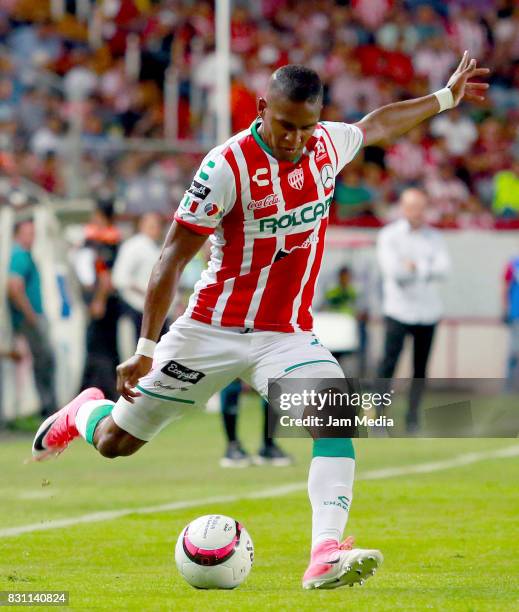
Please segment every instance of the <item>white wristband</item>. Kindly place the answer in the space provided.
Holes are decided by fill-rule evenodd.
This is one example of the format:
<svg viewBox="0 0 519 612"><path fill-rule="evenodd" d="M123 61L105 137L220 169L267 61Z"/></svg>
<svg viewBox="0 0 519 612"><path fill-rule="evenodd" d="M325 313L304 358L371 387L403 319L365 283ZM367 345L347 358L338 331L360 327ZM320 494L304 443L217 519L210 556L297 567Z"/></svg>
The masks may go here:
<svg viewBox="0 0 519 612"><path fill-rule="evenodd" d="M450 109L454 107L454 100L452 92L448 86L435 92L434 93L439 103L440 108L439 112Z"/></svg>
<svg viewBox="0 0 519 612"><path fill-rule="evenodd" d="M155 348L157 343L149 339L141 337L138 341L137 346L135 353L141 355L151 358L153 358Z"/></svg>

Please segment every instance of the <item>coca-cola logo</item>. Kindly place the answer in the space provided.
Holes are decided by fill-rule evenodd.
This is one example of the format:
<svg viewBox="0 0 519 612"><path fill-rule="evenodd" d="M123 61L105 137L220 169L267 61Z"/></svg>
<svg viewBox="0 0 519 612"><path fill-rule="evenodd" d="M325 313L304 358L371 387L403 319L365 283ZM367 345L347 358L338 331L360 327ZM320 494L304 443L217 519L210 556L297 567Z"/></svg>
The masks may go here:
<svg viewBox="0 0 519 612"><path fill-rule="evenodd" d="M279 198L277 194L270 194L265 197L259 200L251 200L247 206L248 210L256 210L270 207L279 204Z"/></svg>

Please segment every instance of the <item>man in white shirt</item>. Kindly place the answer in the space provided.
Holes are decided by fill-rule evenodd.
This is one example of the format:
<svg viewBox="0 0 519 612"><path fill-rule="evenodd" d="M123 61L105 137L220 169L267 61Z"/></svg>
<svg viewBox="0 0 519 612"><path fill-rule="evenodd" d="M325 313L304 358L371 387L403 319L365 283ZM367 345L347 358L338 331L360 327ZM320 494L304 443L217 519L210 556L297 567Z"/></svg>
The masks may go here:
<svg viewBox="0 0 519 612"><path fill-rule="evenodd" d="M119 249L112 273L112 283L119 292L123 305L124 314L130 317L135 327L136 338L139 338L144 307L146 291L153 267L159 258L164 225L161 216L153 211L145 214L140 218L138 226L138 233L126 240Z"/></svg>
<svg viewBox="0 0 519 612"><path fill-rule="evenodd" d="M411 335L413 339L413 379L406 422L408 433L415 432L418 426L418 411L426 374L426 368L436 326L442 314L442 306L437 285L448 273L450 265L449 257L440 233L424 223L428 197L421 191L414 188L402 192L400 207L403 218L385 227L379 234L377 246L377 256L383 279L383 310L386 320L386 328L384 354L379 370L379 378L389 379L393 376L406 336Z"/></svg>

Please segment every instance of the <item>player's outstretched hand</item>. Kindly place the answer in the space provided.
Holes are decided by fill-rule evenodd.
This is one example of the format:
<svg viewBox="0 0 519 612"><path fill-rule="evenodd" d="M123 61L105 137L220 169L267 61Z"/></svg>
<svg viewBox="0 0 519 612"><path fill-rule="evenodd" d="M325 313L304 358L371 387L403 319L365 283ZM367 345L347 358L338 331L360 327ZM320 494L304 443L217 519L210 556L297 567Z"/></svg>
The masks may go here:
<svg viewBox="0 0 519 612"><path fill-rule="evenodd" d="M131 357L116 368L117 376L117 391L128 401L134 403L134 398L142 395L133 389L140 378L147 374L151 370L152 364L152 358L137 354Z"/></svg>
<svg viewBox="0 0 519 612"><path fill-rule="evenodd" d="M468 101L477 102L484 101L485 97L485 92L490 86L486 83L470 81L473 77L481 77L486 75L490 72L488 68L477 68L477 63L476 59L469 59L469 52L465 51L459 65L448 81L447 86L451 89L456 107L463 99Z"/></svg>

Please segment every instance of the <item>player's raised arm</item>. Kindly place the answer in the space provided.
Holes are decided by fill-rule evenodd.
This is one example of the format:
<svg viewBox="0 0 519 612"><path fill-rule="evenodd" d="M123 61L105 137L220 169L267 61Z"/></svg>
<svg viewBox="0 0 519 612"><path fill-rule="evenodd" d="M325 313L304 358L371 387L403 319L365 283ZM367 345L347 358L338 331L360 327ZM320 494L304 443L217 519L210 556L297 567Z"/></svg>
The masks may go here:
<svg viewBox="0 0 519 612"><path fill-rule="evenodd" d="M151 347L157 341L173 299L180 276L185 266L194 256L202 246L208 236L196 233L174 221L166 237L160 256L153 269L146 293L140 343L143 344L142 339L146 339L151 342ZM152 365L151 350L149 355L139 353L146 353L146 346L138 347L137 353L117 367L117 391L131 403L134 397L140 395L132 389L141 377L148 373Z"/></svg>
<svg viewBox="0 0 519 612"><path fill-rule="evenodd" d="M421 122L433 116L439 112L455 107L464 99L468 101L482 101L489 84L471 81L474 77L482 77L490 71L486 68L478 68L475 59L470 59L466 50L459 65L448 81L446 87L432 94L422 97L386 105L370 113L356 124L364 132L364 146L383 141L390 141L405 133Z"/></svg>

